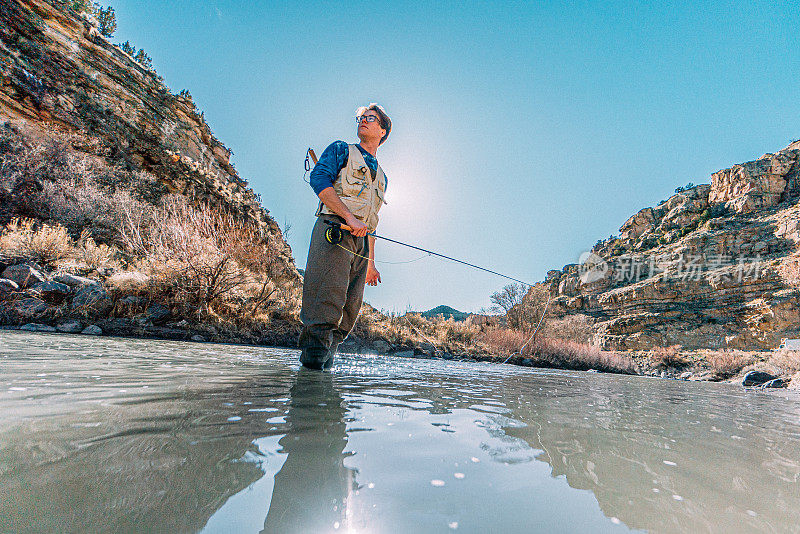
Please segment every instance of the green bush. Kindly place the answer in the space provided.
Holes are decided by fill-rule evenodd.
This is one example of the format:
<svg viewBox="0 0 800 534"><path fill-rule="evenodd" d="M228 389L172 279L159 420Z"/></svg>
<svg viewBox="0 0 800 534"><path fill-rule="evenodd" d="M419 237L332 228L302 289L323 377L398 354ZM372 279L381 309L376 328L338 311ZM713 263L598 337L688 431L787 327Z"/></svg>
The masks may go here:
<svg viewBox="0 0 800 534"><path fill-rule="evenodd" d="M136 49L129 41L125 41L125 42L118 45L121 50L129 55L133 57L136 53Z"/></svg>
<svg viewBox="0 0 800 534"><path fill-rule="evenodd" d="M112 37L117 27L116 19L114 9L111 7L102 8L97 4L94 9L94 14L99 24L98 29L103 36L108 37Z"/></svg>
<svg viewBox="0 0 800 534"><path fill-rule="evenodd" d="M152 68L152 60L149 56L143 49L139 49L133 57L137 62L145 68L151 70Z"/></svg>

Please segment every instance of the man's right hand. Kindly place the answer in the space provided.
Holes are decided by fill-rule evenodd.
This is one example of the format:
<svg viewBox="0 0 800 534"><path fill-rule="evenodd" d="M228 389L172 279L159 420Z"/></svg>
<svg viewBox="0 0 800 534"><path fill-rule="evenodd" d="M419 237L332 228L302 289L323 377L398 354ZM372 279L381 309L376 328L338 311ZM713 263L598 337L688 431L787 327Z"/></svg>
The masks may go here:
<svg viewBox="0 0 800 534"><path fill-rule="evenodd" d="M354 216L346 218L346 223L351 229L351 234L357 237L362 237L366 235L368 229L366 225Z"/></svg>

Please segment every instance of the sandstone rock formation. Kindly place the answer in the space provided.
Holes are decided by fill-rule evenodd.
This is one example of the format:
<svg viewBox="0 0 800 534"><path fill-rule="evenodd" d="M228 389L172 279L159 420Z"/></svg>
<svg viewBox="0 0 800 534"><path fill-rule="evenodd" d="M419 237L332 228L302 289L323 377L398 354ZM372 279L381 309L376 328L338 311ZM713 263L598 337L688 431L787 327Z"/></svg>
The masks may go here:
<svg viewBox="0 0 800 534"><path fill-rule="evenodd" d="M605 349L642 349L679 344L686 348L723 348L764 349L777 347L781 337L800 337L800 293L792 276L787 279L785 267L794 261L800 238L800 140L777 152L712 174L710 185L704 184L679 192L657 206L642 209L622 225L619 236L596 243L591 260L549 272L545 282L553 297L552 309L557 318L572 314L584 314L594 319L595 340Z"/></svg>
<svg viewBox="0 0 800 534"><path fill-rule="evenodd" d="M37 132L45 138L52 130L81 132L84 144L72 147L91 156L118 161L153 174L173 192L180 193L195 201L222 207L259 228L262 234L280 245L276 282L288 287L299 288L300 280L289 246L285 243L279 227L260 204L260 199L238 174L230 162L231 151L215 138L200 112L186 94L174 95L155 72L145 68L96 31L90 20L66 7L69 3L58 0L0 0L0 123L8 121L24 127L26 132Z"/></svg>

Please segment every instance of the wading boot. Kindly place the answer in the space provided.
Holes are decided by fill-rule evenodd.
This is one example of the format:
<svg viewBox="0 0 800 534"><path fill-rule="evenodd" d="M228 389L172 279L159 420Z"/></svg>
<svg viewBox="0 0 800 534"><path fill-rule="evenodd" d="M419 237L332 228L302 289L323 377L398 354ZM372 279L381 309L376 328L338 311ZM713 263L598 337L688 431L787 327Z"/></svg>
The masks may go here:
<svg viewBox="0 0 800 534"><path fill-rule="evenodd" d="M329 369L333 366L335 357L338 352L338 348L342 341L342 337L334 332L331 346L329 350L329 359L325 363L323 369Z"/></svg>
<svg viewBox="0 0 800 534"><path fill-rule="evenodd" d="M304 347L301 352L300 361L302 365L308 368L318 370L322 370L326 368L325 365L330 358L332 366L332 357L327 349L320 347Z"/></svg>

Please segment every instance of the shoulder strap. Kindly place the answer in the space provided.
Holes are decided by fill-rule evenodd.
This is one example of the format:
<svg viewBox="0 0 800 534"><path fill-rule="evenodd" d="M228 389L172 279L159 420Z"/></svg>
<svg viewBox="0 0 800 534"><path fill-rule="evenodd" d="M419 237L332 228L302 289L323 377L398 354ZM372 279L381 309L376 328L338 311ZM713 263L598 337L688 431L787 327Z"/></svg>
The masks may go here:
<svg viewBox="0 0 800 534"><path fill-rule="evenodd" d="M360 164L366 167L366 163L363 156L361 152L355 144L349 144L348 146L349 150L348 163L355 162Z"/></svg>

